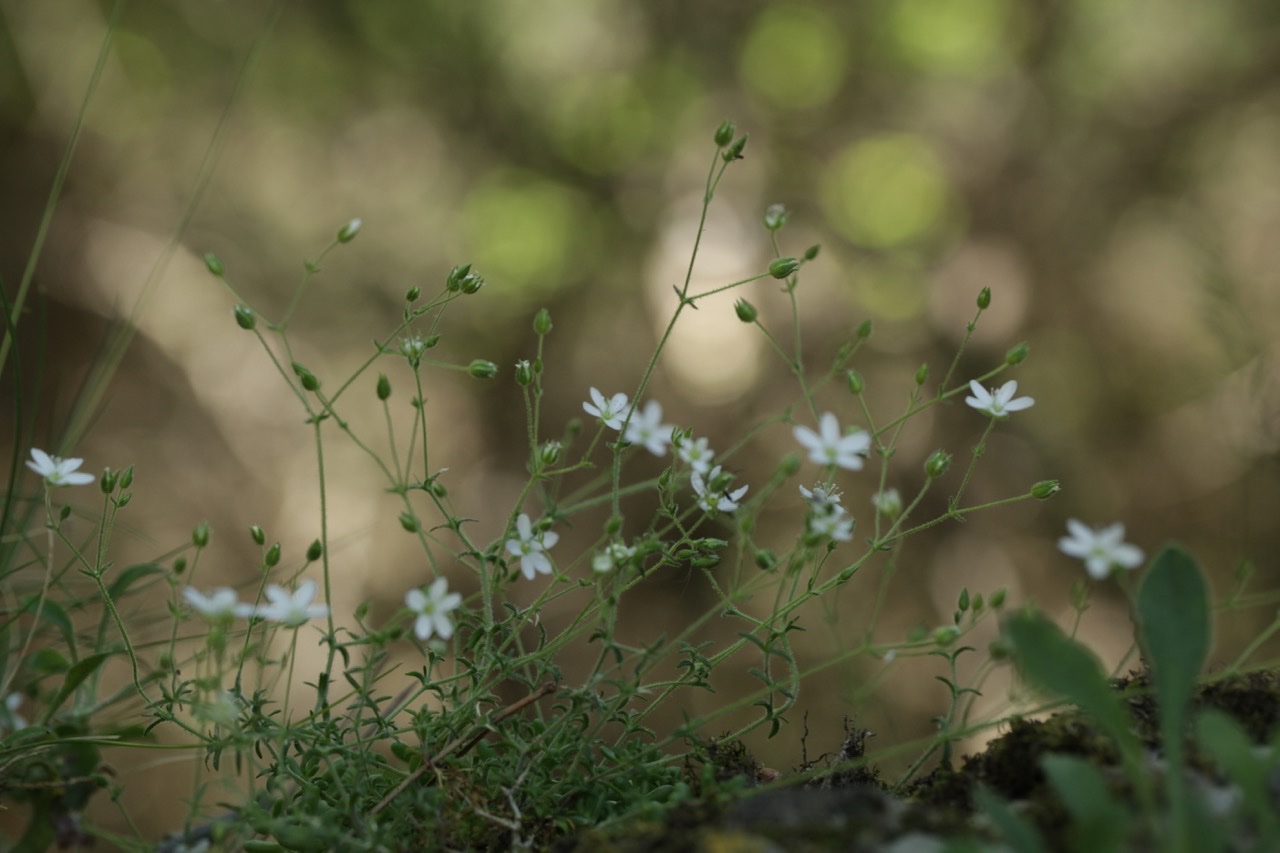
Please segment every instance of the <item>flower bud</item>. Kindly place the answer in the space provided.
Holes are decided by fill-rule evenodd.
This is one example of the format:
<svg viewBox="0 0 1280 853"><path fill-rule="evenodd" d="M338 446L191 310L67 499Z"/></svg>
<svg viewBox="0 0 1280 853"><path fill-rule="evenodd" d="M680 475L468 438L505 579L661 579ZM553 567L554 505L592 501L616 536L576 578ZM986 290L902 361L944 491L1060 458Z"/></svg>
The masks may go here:
<svg viewBox="0 0 1280 853"><path fill-rule="evenodd" d="M99 480L99 485L103 494L109 494L113 492L118 482L119 475L108 467L103 470Z"/></svg>
<svg viewBox="0 0 1280 853"><path fill-rule="evenodd" d="M210 273L217 277L222 277L226 271L223 263L217 255L213 253L207 253L203 256L206 267Z"/></svg>
<svg viewBox="0 0 1280 853"><path fill-rule="evenodd" d="M775 232L781 229L786 222L789 216L789 211L781 204L770 204L766 210L764 217L764 224L767 230Z"/></svg>
<svg viewBox="0 0 1280 853"><path fill-rule="evenodd" d="M238 325L245 330L253 330L256 326L256 316L253 310L248 306L244 304L239 304L233 310L233 314Z"/></svg>
<svg viewBox="0 0 1280 853"><path fill-rule="evenodd" d="M497 365L490 361L482 359L475 359L469 364L468 371L472 377L483 379L490 379L497 375L498 371Z"/></svg>
<svg viewBox="0 0 1280 853"><path fill-rule="evenodd" d="M441 499L447 496L447 487L437 479L433 479L428 483L428 488L431 494L435 497Z"/></svg>
<svg viewBox="0 0 1280 853"><path fill-rule="evenodd" d="M736 125L732 122L725 119L716 130L714 136L714 141L718 148L722 148L730 144L736 131Z"/></svg>
<svg viewBox="0 0 1280 853"><path fill-rule="evenodd" d="M1005 602L1007 595L1007 589L1001 587L991 594L990 599L990 604L993 609L998 609L1002 607Z"/></svg>
<svg viewBox="0 0 1280 853"><path fill-rule="evenodd" d="M800 266L800 262L796 259L791 257L777 258L769 264L768 270L769 274L776 279L784 279L793 274Z"/></svg>
<svg viewBox="0 0 1280 853"><path fill-rule="evenodd" d="M175 575L181 575L187 567L187 558L180 556L174 560L173 569L172 569Z"/></svg>
<svg viewBox="0 0 1280 853"><path fill-rule="evenodd" d="M459 281L459 288L462 293L470 295L475 293L483 287L485 283L485 279L477 273L469 273Z"/></svg>
<svg viewBox="0 0 1280 853"><path fill-rule="evenodd" d="M858 328L856 334L858 338L864 340L869 338L872 332L873 326L872 320L868 318L861 323Z"/></svg>
<svg viewBox="0 0 1280 853"><path fill-rule="evenodd" d="M376 392L377 396L380 401L385 401L391 396L391 385L388 378L385 374L380 374L377 381L376 388Z"/></svg>
<svg viewBox="0 0 1280 853"><path fill-rule="evenodd" d="M816 244L805 250L803 256L806 261L811 261L817 258L820 252L820 244Z"/></svg>
<svg viewBox="0 0 1280 853"><path fill-rule="evenodd" d="M408 289L405 294L405 299L406 303L412 303L420 299L421 291L420 287L415 286Z"/></svg>
<svg viewBox="0 0 1280 853"><path fill-rule="evenodd" d="M756 552L754 559L756 566L763 570L769 571L776 567L778 560L777 556L770 550L762 549Z"/></svg>
<svg viewBox="0 0 1280 853"><path fill-rule="evenodd" d="M738 318L745 323L753 323L757 318L757 311L753 305L744 299L740 299L735 302L734 308Z"/></svg>
<svg viewBox="0 0 1280 853"><path fill-rule="evenodd" d="M851 393L855 395L861 394L865 386L864 380L860 373L856 370L851 369L846 372L846 379L847 385Z"/></svg>
<svg viewBox="0 0 1280 853"><path fill-rule="evenodd" d="M347 243L354 239L359 232L362 226L362 221L359 217L351 219L348 223L341 227L337 234L337 239L339 243Z"/></svg>
<svg viewBox="0 0 1280 853"><path fill-rule="evenodd" d="M960 633L959 629L954 626L943 626L936 629L933 633L932 638L936 645L943 647L951 645L958 637Z"/></svg>
<svg viewBox="0 0 1280 853"><path fill-rule="evenodd" d="M521 359L516 362L515 367L515 377L517 384L523 387L527 387L533 380L533 369L530 363L527 359Z"/></svg>
<svg viewBox="0 0 1280 853"><path fill-rule="evenodd" d="M990 306L991 300L991 292L989 287L985 287L981 290L977 300L977 307L981 310L985 310Z"/></svg>
<svg viewBox="0 0 1280 853"><path fill-rule="evenodd" d="M1029 353L1029 345L1024 341L1008 351L1005 358L1006 364L1013 366L1020 364L1026 359Z"/></svg>
<svg viewBox="0 0 1280 853"><path fill-rule="evenodd" d="M998 638L989 644L988 649L988 655L991 660L995 662L1005 661L1010 659L1012 655L1012 650L1008 641L1003 638Z"/></svg>
<svg viewBox="0 0 1280 853"><path fill-rule="evenodd" d="M320 386L320 382L305 366L297 362L293 362L292 367L295 373L298 377L303 388L308 391L315 392Z"/></svg>
<svg viewBox="0 0 1280 853"><path fill-rule="evenodd" d="M605 533L610 537L616 536L622 528L624 518L620 515L615 514L610 517L605 526Z"/></svg>
<svg viewBox="0 0 1280 853"><path fill-rule="evenodd" d="M467 264L462 266L454 266L448 275L446 281L446 289L451 292L457 292L461 287L462 279L468 275L471 268L471 264Z"/></svg>
<svg viewBox="0 0 1280 853"><path fill-rule="evenodd" d="M1032 496L1040 500L1044 500L1057 493L1061 488L1058 480L1046 480L1038 482L1032 487L1031 492Z"/></svg>
<svg viewBox="0 0 1280 853"><path fill-rule="evenodd" d="M268 548L264 555L263 561L265 566L269 568L273 567L279 563L281 556L281 546L278 541Z"/></svg>
<svg viewBox="0 0 1280 853"><path fill-rule="evenodd" d="M419 523L415 516L408 512L404 512L399 515L399 520L403 528L410 533L418 532L420 528Z"/></svg>
<svg viewBox="0 0 1280 853"><path fill-rule="evenodd" d="M743 153L748 137L745 133L735 141L723 152L721 156L726 163L734 161L743 158Z"/></svg>
<svg viewBox="0 0 1280 853"><path fill-rule="evenodd" d="M549 333L553 327L551 316L548 310L545 307L540 309L536 314L533 323L533 328L536 334L543 336Z"/></svg>
<svg viewBox="0 0 1280 853"><path fill-rule="evenodd" d="M265 543L265 532L261 527L255 524L250 526L251 539L257 544L261 546Z"/></svg>
<svg viewBox="0 0 1280 853"><path fill-rule="evenodd" d="M59 520L63 521L67 520L70 516L72 511L70 505L63 505L59 511Z"/></svg>
<svg viewBox="0 0 1280 853"><path fill-rule="evenodd" d="M939 450L930 455L926 461L925 466L925 471L927 476L932 479L942 476L949 468L952 458L951 454Z"/></svg>
<svg viewBox="0 0 1280 853"><path fill-rule="evenodd" d="M984 609L985 603L983 595L980 592L973 597L972 605L972 609L975 614L979 613Z"/></svg>
<svg viewBox="0 0 1280 853"><path fill-rule="evenodd" d="M800 455L795 452L784 457L780 466L780 472L783 476L788 477L795 476L801 468L801 460Z"/></svg>
<svg viewBox="0 0 1280 853"><path fill-rule="evenodd" d="M970 596L966 586L960 593L957 604L957 608L961 613L968 611L970 606Z"/></svg>
<svg viewBox="0 0 1280 853"><path fill-rule="evenodd" d="M549 440L542 445L539 451L539 457L540 461L544 467L549 467L554 465L560 460L562 451L562 443L556 440Z"/></svg>
<svg viewBox="0 0 1280 853"><path fill-rule="evenodd" d="M890 520L895 520L901 513L903 508L901 495L896 488L890 488L872 495L872 503L877 512Z"/></svg>
<svg viewBox="0 0 1280 853"><path fill-rule="evenodd" d="M319 560L323 554L323 547L321 542L317 539L312 542L308 548L306 554L306 558L309 562L313 562Z"/></svg>
<svg viewBox="0 0 1280 853"><path fill-rule="evenodd" d="M206 521L202 521L195 526L192 533L192 543L197 548L202 548L207 546L210 538L211 530L209 525Z"/></svg>
<svg viewBox="0 0 1280 853"><path fill-rule="evenodd" d="M914 380L917 386L923 386L927 380L929 371L927 364L922 364L915 374Z"/></svg>

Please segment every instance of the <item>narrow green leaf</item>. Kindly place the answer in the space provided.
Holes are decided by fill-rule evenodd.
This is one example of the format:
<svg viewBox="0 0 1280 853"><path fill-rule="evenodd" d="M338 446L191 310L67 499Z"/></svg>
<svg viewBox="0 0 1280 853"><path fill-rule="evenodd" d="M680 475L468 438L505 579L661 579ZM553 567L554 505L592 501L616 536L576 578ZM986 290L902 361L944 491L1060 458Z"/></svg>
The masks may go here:
<svg viewBox="0 0 1280 853"><path fill-rule="evenodd" d="M1219 711L1210 709L1197 716L1195 729L1197 742L1212 758L1228 778L1238 786L1243 796L1243 807L1257 823L1260 837L1274 841L1280 838L1280 819L1276 815L1270 780L1273 771L1274 759L1269 751L1258 751L1243 728L1234 719Z"/></svg>
<svg viewBox="0 0 1280 853"><path fill-rule="evenodd" d="M70 619L64 608L48 596L41 604L39 595L29 595L22 598L23 611L34 614L39 610L41 620L50 623L60 631L67 648L75 649L74 629Z"/></svg>
<svg viewBox="0 0 1280 853"><path fill-rule="evenodd" d="M63 684L47 708L45 719L51 719L54 714L66 700L79 686L87 678L95 671L110 657L110 653L99 653L82 659L73 665L68 671Z"/></svg>
<svg viewBox="0 0 1280 853"><path fill-rule="evenodd" d="M1115 799L1098 769L1079 756L1053 754L1042 757L1041 764L1046 776L1073 819L1071 843L1074 849L1087 850L1093 853L1120 853L1128 848L1127 839L1132 819L1127 810Z"/></svg>
<svg viewBox="0 0 1280 853"><path fill-rule="evenodd" d="M155 574L165 574L168 570L163 566L153 563L144 563L128 567L120 572L108 588L108 592L113 600L119 599L126 593L129 587L138 580L148 575Z"/></svg>
<svg viewBox="0 0 1280 853"><path fill-rule="evenodd" d="M1048 848L1035 826L1016 812L998 796L984 786L979 786L975 793L975 799L977 804L999 830L1010 847L1017 853L1046 853Z"/></svg>

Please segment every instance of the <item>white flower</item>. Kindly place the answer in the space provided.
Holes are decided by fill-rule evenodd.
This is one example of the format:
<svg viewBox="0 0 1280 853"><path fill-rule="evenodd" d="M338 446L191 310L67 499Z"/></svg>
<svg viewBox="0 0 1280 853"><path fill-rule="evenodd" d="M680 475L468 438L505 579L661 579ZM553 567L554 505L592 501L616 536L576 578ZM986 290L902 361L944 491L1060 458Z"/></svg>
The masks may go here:
<svg viewBox="0 0 1280 853"><path fill-rule="evenodd" d="M650 400L645 405L643 410L633 413L626 429L625 438L628 442L642 445L656 456L663 456L671 439L672 425L662 423L662 406L657 400Z"/></svg>
<svg viewBox="0 0 1280 853"><path fill-rule="evenodd" d="M895 488L891 488L882 492L878 492L871 497L873 506L878 513L892 519L896 518L902 512L902 501L899 491Z"/></svg>
<svg viewBox="0 0 1280 853"><path fill-rule="evenodd" d="M505 544L506 549L510 554L520 557L520 568L526 578L532 580L537 573L550 574L554 568L544 551L555 545L558 540L558 534L552 531L535 532L527 514L521 513L517 519L517 538L508 539Z"/></svg>
<svg viewBox="0 0 1280 853"><path fill-rule="evenodd" d="M1131 569L1137 568L1145 558L1143 552L1135 546L1124 542L1124 526L1121 522L1102 529L1092 529L1075 519L1069 519L1067 525L1070 535L1059 540L1058 547L1065 554L1084 560L1086 569L1090 576L1096 579L1106 578L1116 566Z"/></svg>
<svg viewBox="0 0 1280 853"><path fill-rule="evenodd" d="M745 485L731 493L726 486L715 491L716 481L720 478L721 466L714 466L704 479L702 472L694 470L691 476L691 485L698 498L698 505L707 513L714 514L718 511L731 512L738 508L738 503L750 487Z"/></svg>
<svg viewBox="0 0 1280 853"><path fill-rule="evenodd" d="M26 465L43 478L48 485L55 486L80 485L91 483L96 479L95 475L77 471L84 461L80 458L63 458L50 455L39 449L32 448L30 452L32 459L27 461Z"/></svg>
<svg viewBox="0 0 1280 853"><path fill-rule="evenodd" d="M462 599L460 594L447 592L447 579L439 576L428 588L426 594L419 588L410 589L406 595L406 604L417 616L415 623L415 632L419 640L426 641L434 634L446 641L452 636L454 629L449 613L461 605Z"/></svg>
<svg viewBox="0 0 1280 853"><path fill-rule="evenodd" d="M4 719L0 719L0 731L7 729L14 731L26 728L29 724L18 712L24 698L22 694L16 692L8 695L4 701L5 714Z"/></svg>
<svg viewBox="0 0 1280 853"><path fill-rule="evenodd" d="M851 541L855 522L840 503L841 493L831 484L817 483L812 490L799 486L801 494L809 504L811 509L807 516L807 529L810 535L820 538L829 538L836 541Z"/></svg>
<svg viewBox="0 0 1280 853"><path fill-rule="evenodd" d="M593 403L583 403L583 408L587 413L597 417L607 426L615 430L620 430L628 409L628 401L626 395L622 393L617 393L607 400L597 388L591 386L590 393Z"/></svg>
<svg viewBox="0 0 1280 853"><path fill-rule="evenodd" d="M969 383L973 396L967 397L965 401L969 406L998 418L1004 418L1013 412L1029 408L1034 404L1034 399L1029 397L1013 398L1017 388L1017 380L1011 380L998 388L989 391L974 380Z"/></svg>
<svg viewBox="0 0 1280 853"><path fill-rule="evenodd" d="M714 456L714 452L709 448L708 439L704 437L694 440L690 438L680 437L674 441L679 457L683 461L694 470L706 474L712 467Z"/></svg>
<svg viewBox="0 0 1280 853"><path fill-rule="evenodd" d="M279 585L271 584L265 590L265 594L270 603L253 608L251 615L271 621L279 622L289 627L298 627L314 618L323 618L329 614L329 606L322 604L311 604L316 592L316 581L308 579L302 582L292 594Z"/></svg>
<svg viewBox="0 0 1280 853"><path fill-rule="evenodd" d="M619 542L613 542L602 551L594 555L592 559L592 567L594 571L601 573L607 573L620 565L624 564L634 556L636 549Z"/></svg>
<svg viewBox="0 0 1280 853"><path fill-rule="evenodd" d="M864 458L871 446L871 436L864 430L842 435L835 415L829 412L822 415L819 422L820 433L804 426L796 426L793 431L794 438L809 451L809 460L825 466L833 465L850 470L860 470L864 464Z"/></svg>
<svg viewBox="0 0 1280 853"><path fill-rule="evenodd" d="M211 622L228 621L235 616L249 616L254 614L252 605L241 603L235 591L229 588L219 588L208 596L190 586L183 589L183 596L195 610Z"/></svg>

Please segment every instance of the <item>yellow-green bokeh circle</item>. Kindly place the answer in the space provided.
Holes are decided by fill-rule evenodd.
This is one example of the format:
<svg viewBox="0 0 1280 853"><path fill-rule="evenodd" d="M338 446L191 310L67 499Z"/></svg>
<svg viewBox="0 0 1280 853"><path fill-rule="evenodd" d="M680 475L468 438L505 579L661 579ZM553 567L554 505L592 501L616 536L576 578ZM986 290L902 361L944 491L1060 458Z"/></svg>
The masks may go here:
<svg viewBox="0 0 1280 853"><path fill-rule="evenodd" d="M941 160L928 142L917 135L901 133L872 137L850 145L838 154L824 172L822 182L822 204L832 226L855 243L874 248L890 248L926 239L936 233L944 222L949 204L949 183Z"/></svg>
<svg viewBox="0 0 1280 853"><path fill-rule="evenodd" d="M577 242L577 236L584 226L578 200L572 192L559 184L527 172L504 171L488 176L467 197L463 205L462 225L475 267L491 281L503 283L504 287L540 292L552 291L561 284Z"/></svg>
<svg viewBox="0 0 1280 853"><path fill-rule="evenodd" d="M779 4L767 8L759 15L745 39L739 57L739 73L749 90L774 106L795 109L807 109L827 103L839 91L847 65L847 47L840 34L837 22L825 11L810 6Z"/></svg>
<svg viewBox="0 0 1280 853"><path fill-rule="evenodd" d="M900 57L911 66L927 72L985 77L1006 67L1010 60L1011 11L1008 0L895 0L886 21L894 48Z"/></svg>

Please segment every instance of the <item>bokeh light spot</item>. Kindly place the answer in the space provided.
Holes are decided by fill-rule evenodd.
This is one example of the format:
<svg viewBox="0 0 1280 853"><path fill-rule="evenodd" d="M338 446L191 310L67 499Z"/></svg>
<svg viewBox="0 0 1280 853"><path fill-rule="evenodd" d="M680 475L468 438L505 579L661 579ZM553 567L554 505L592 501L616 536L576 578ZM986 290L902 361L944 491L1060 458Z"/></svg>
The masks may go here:
<svg viewBox="0 0 1280 853"><path fill-rule="evenodd" d="M825 12L811 7L795 5L776 5L768 8L758 17L740 52L740 73L746 85L756 94L776 106L797 109L812 108L826 103L838 92L846 67L846 47L840 36L838 24Z"/></svg>
<svg viewBox="0 0 1280 853"><path fill-rule="evenodd" d="M547 291L555 288L562 279L581 224L577 201L568 189L543 178L525 172L503 171L489 176L474 189L464 203L463 225L472 258L478 270L492 281L502 281L504 286Z"/></svg>
<svg viewBox="0 0 1280 853"><path fill-rule="evenodd" d="M594 174L611 174L630 164L643 152L650 140L653 124L652 111L643 94L631 79L619 74L584 77L561 88L557 99L547 116L557 148L578 167Z"/></svg>
<svg viewBox="0 0 1280 853"><path fill-rule="evenodd" d="M897 0L887 21L891 37L900 57L910 65L928 72L985 76L1000 70L1008 64L1010 9L1007 0Z"/></svg>
<svg viewBox="0 0 1280 853"><path fill-rule="evenodd" d="M926 140L911 134L890 134L867 139L850 146L837 156L826 171L822 196L824 209L833 226L851 240L870 247L887 248L917 241L934 233L942 222L948 204L949 184L940 159Z"/></svg>

